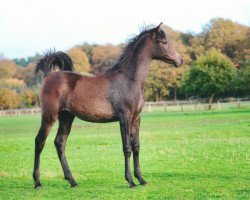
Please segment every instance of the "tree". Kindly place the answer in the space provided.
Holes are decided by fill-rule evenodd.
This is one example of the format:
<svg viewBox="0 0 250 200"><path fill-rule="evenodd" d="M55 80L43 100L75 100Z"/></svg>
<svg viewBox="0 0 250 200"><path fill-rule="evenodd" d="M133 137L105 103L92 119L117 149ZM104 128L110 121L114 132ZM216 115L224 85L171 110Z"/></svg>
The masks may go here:
<svg viewBox="0 0 250 200"><path fill-rule="evenodd" d="M20 102L20 98L16 91L7 89L0 89L0 109L4 109L17 108L19 106Z"/></svg>
<svg viewBox="0 0 250 200"><path fill-rule="evenodd" d="M168 96L169 92L169 88L168 77L166 67L163 62L157 61L153 61L150 66L149 73L146 84L146 93L145 95L147 100L150 101L157 101L162 100Z"/></svg>
<svg viewBox="0 0 250 200"><path fill-rule="evenodd" d="M93 63L91 71L92 73L97 74L103 72L108 69L111 65L115 63L116 59L117 59L121 52L121 48L119 46L107 45L99 45L101 46L96 46L92 51L92 63Z"/></svg>
<svg viewBox="0 0 250 200"><path fill-rule="evenodd" d="M237 43L237 44L236 48L238 49L236 53L237 58L241 61L242 64L244 64L246 60L249 64L250 56L250 28L248 27L247 33L245 38Z"/></svg>
<svg viewBox="0 0 250 200"><path fill-rule="evenodd" d="M24 81L26 85L30 88L33 88L42 83L43 75L42 71L37 74L36 75L34 71L36 64L36 63L32 62L34 63L30 63L27 67L17 67L17 72L15 76L16 78Z"/></svg>
<svg viewBox="0 0 250 200"><path fill-rule="evenodd" d="M18 92L22 92L24 89L25 88L25 84L23 80L21 80L14 78L7 78L9 79L4 79L0 80L0 89L7 89L14 90Z"/></svg>
<svg viewBox="0 0 250 200"><path fill-rule="evenodd" d="M37 62L42 56L41 54L37 53L33 56L30 56L26 58L16 58L12 60L18 65L24 67L28 66L30 63Z"/></svg>
<svg viewBox="0 0 250 200"><path fill-rule="evenodd" d="M16 71L16 66L15 62L12 61L7 59L3 59L1 60L0 61L0 79L4 79L11 78L13 77Z"/></svg>
<svg viewBox="0 0 250 200"><path fill-rule="evenodd" d="M91 44L85 43L79 46L78 47L82 49L86 54L89 60L89 62L92 66L92 53L93 49L98 45L96 44Z"/></svg>
<svg viewBox="0 0 250 200"><path fill-rule="evenodd" d="M234 87L233 81L235 80L236 74L236 69L233 64L231 60L221 53L215 49L211 49L207 54L198 58L192 65L188 71L184 76L182 82L182 90L185 94L190 95L197 95L209 98L209 103L211 104L214 96L221 93L224 93L233 89Z"/></svg>
<svg viewBox="0 0 250 200"><path fill-rule="evenodd" d="M73 62L74 70L81 73L85 73L89 72L90 68L90 66L88 58L85 53L86 52L84 52L80 49L82 48L76 47L73 48L68 51L68 53L71 58Z"/></svg>
<svg viewBox="0 0 250 200"><path fill-rule="evenodd" d="M32 107L38 103L38 97L36 93L31 90L27 90L23 93L22 98L22 100L26 108L27 107Z"/></svg>
<svg viewBox="0 0 250 200"><path fill-rule="evenodd" d="M210 48L215 48L219 50L230 58L236 63L241 59L246 56L247 52L244 51L246 41L249 36L249 27L237 23L227 19L220 18L216 18L211 20L208 24L203 27L203 31L191 40L192 49L190 49L190 53L194 55L193 57L196 58L201 55L207 50L212 49Z"/></svg>
<svg viewBox="0 0 250 200"><path fill-rule="evenodd" d="M18 58L14 59L15 63L20 66L25 67L29 64L28 60L25 58Z"/></svg>
<svg viewBox="0 0 250 200"><path fill-rule="evenodd" d="M237 74L236 83L237 88L236 92L245 95L250 95L250 60L246 60L245 62L241 63L241 68L237 70Z"/></svg>
<svg viewBox="0 0 250 200"><path fill-rule="evenodd" d="M186 66L178 67L180 68L175 68L169 64L159 61L153 61L150 66L149 73L146 84L146 99L150 101L156 101L163 100L167 98L168 98L170 91L173 91L173 97L176 101L177 99L177 90L179 86L182 76L186 69Z"/></svg>
<svg viewBox="0 0 250 200"><path fill-rule="evenodd" d="M179 89L182 78L185 73L187 69L187 65L183 65L182 67L176 68L171 66L167 68L167 79L168 83L169 95L170 96L176 101L177 101L178 89Z"/></svg>

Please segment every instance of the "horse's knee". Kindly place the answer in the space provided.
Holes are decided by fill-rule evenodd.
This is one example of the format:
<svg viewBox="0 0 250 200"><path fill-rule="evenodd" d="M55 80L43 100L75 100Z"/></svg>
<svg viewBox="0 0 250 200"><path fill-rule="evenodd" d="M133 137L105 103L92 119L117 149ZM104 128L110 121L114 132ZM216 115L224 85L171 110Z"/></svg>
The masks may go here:
<svg viewBox="0 0 250 200"><path fill-rule="evenodd" d="M138 154L140 150L140 145L134 145L132 149L133 149L133 153L136 154Z"/></svg>
<svg viewBox="0 0 250 200"><path fill-rule="evenodd" d="M124 155L125 156L129 156L130 158L131 152L131 148L125 148L123 149Z"/></svg>

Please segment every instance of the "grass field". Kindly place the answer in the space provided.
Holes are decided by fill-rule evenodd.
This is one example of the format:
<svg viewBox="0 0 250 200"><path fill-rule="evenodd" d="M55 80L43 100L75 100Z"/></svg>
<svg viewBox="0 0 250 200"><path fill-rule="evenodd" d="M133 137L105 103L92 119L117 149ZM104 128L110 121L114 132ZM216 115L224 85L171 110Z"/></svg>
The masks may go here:
<svg viewBox="0 0 250 200"><path fill-rule="evenodd" d="M138 199L250 199L250 109L234 110L221 111L189 112L170 112L156 111L151 113L143 112L140 136L141 140L141 151L140 155L141 167L144 177L148 181L148 185L144 187L138 185L137 189L129 189L124 177L124 162L118 123L99 124L87 123L79 120L75 120L72 131L68 140L66 152L68 161L72 172L79 186L71 189L67 181L63 180L63 175L53 142L57 128L56 123L50 134L41 157L41 181L44 187L35 191L32 176L34 150L34 140L40 124L40 116L20 116L0 117L0 199Z"/></svg>

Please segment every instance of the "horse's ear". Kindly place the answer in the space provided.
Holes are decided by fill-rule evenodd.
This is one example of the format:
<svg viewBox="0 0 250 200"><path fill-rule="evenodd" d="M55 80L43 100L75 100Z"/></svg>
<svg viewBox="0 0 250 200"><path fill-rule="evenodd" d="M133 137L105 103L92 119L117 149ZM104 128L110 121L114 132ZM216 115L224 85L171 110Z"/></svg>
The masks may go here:
<svg viewBox="0 0 250 200"><path fill-rule="evenodd" d="M162 21L156 28L156 30L160 30L161 26L163 25Z"/></svg>
<svg viewBox="0 0 250 200"><path fill-rule="evenodd" d="M157 35L159 35L160 29L161 31L161 26L163 25L162 21L154 30L155 30L153 33L153 39L156 39Z"/></svg>

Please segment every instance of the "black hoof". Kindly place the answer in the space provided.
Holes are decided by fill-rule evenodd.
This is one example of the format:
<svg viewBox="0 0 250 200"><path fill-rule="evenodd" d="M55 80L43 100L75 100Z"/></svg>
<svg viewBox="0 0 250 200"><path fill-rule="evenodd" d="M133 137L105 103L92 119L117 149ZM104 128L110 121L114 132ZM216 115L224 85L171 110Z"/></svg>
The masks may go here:
<svg viewBox="0 0 250 200"><path fill-rule="evenodd" d="M137 187L135 183L133 181L133 180L129 182L129 188L136 188Z"/></svg>
<svg viewBox="0 0 250 200"><path fill-rule="evenodd" d="M147 185L147 182L143 179L139 181L141 183L139 184L143 186Z"/></svg>
<svg viewBox="0 0 250 200"><path fill-rule="evenodd" d="M34 189L38 189L42 188L42 187L41 183L37 183L37 185L36 183Z"/></svg>
<svg viewBox="0 0 250 200"><path fill-rule="evenodd" d="M79 185L75 182L71 184L72 189L73 187L77 187Z"/></svg>

